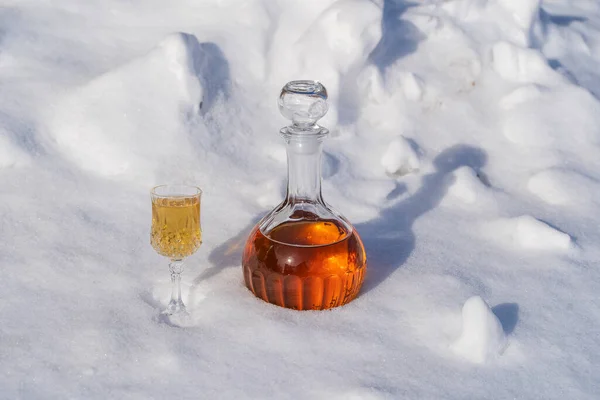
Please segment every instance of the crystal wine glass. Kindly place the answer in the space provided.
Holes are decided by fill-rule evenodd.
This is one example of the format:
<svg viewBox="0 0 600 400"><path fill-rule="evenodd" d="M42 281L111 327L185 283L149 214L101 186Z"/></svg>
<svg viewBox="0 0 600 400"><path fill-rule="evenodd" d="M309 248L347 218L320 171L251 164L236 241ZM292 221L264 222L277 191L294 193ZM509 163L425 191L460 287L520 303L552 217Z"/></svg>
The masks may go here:
<svg viewBox="0 0 600 400"><path fill-rule="evenodd" d="M178 185L161 185L153 188L151 192L152 210L151 244L157 253L170 259L169 269L170 267L172 286L171 299L167 307L160 315L173 316L189 316L181 297L181 274L183 270L183 259L197 251L202 242L202 233L200 223L200 206L202 190L196 186Z"/></svg>

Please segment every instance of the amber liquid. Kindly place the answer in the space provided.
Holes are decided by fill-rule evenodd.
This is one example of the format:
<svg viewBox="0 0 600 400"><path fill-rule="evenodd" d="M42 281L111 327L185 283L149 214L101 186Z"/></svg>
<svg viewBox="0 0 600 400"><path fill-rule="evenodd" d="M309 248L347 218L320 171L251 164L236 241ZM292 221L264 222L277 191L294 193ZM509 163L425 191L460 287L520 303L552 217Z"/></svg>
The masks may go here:
<svg viewBox="0 0 600 400"><path fill-rule="evenodd" d="M181 259L194 253L200 246L202 242L202 237L200 225L200 200L197 198L174 198L161 198L153 199L152 204L152 213L151 244L158 253L172 259Z"/></svg>
<svg viewBox="0 0 600 400"><path fill-rule="evenodd" d="M280 306L300 310L321 310L346 304L356 297L363 281L366 267L366 259L363 244L355 231L349 232L336 220L288 222L278 226L265 237L257 226L252 232L244 250L243 261L245 284L256 296L270 303Z"/></svg>

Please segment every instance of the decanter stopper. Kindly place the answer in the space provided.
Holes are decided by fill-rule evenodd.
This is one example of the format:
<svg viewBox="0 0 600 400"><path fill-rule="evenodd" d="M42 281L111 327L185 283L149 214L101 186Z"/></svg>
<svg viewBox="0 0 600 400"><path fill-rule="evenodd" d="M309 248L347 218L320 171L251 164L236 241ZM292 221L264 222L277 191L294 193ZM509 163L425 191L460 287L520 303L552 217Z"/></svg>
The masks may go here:
<svg viewBox="0 0 600 400"><path fill-rule="evenodd" d="M328 109L326 88L320 82L309 80L299 80L289 82L283 87L278 100L279 109L282 115L288 119L292 120L292 125L288 127L289 131L300 133L303 131L311 132L324 130L315 123L326 114Z"/></svg>

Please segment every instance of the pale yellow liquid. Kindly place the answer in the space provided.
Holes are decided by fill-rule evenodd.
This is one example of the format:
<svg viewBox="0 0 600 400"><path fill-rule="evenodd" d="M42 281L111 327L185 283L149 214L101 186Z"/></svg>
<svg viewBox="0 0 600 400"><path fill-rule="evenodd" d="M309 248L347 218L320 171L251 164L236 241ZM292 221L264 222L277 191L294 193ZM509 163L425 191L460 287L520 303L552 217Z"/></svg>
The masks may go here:
<svg viewBox="0 0 600 400"><path fill-rule="evenodd" d="M156 198L152 200L152 215L151 244L158 253L172 259L181 259L194 253L200 246L202 242L202 235L200 225L200 200L197 198Z"/></svg>

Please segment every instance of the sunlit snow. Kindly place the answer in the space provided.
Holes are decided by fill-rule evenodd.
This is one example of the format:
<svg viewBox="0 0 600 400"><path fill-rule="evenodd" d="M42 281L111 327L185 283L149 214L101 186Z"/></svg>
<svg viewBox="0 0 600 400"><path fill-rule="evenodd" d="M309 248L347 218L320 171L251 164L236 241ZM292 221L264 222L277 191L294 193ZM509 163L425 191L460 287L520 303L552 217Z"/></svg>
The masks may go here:
<svg viewBox="0 0 600 400"><path fill-rule="evenodd" d="M21 399L507 399L597 399L600 392L600 268L600 99L600 2L593 0L482 0L132 1L102 0L48 2L7 0L0 9L0 261L0 398ZM248 230L286 195L286 153L278 130L289 122L279 114L276 100L283 85L293 79L317 79L328 88L330 111L321 123L330 130L323 155L323 197L355 225L365 244L369 265L361 295L347 306L324 312L286 310L259 301L244 287L240 261ZM202 186L203 247L186 261L182 295L192 317L187 327L173 327L156 319L171 294L167 260L156 254L149 244L151 186L164 183L187 183Z"/></svg>

